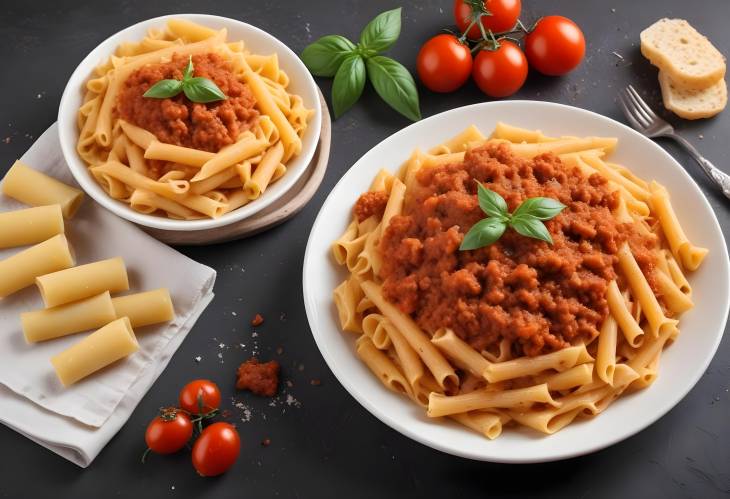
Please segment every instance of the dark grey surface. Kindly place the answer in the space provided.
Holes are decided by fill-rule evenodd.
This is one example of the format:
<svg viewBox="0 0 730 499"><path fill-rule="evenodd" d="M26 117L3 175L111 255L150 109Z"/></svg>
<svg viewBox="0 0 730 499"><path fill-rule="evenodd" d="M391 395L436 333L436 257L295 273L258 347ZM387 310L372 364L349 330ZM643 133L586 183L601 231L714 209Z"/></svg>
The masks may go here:
<svg viewBox="0 0 730 499"><path fill-rule="evenodd" d="M595 454L562 462L533 465L493 465L448 456L409 440L379 422L353 400L331 374L315 346L306 321L301 294L301 266L309 229L328 191L355 160L380 141L409 123L384 106L369 88L359 104L334 124L330 168L319 192L305 210L288 223L249 240L202 248L180 248L185 254L218 270L217 296L126 425L87 470L80 469L5 427L0 427L0 497L20 497L296 497L529 496L542 497L721 497L730 493L730 342L726 337L710 367L693 391L664 418L634 437ZM102 39L142 19L177 12L203 12L237 18L267 30L299 53L307 43L324 34L341 33L355 38L364 24L377 13L400 4L394 1L229 1L205 2L169 1L67 2L1 2L0 7L0 110L0 141L0 175L54 121L64 84L78 62ZM621 120L614 96L620 86L633 82L658 107L656 72L638 53L638 32L661 16L685 17L712 40L724 54L730 54L730 2L672 0L640 1L525 1L524 20L554 13L570 16L583 27L589 45L584 65L565 78L547 78L532 74L517 98L556 101L584 108ZM234 470L216 480L195 476L186 453L139 463L145 426L160 405L174 402L179 388L190 379L206 376L218 382L224 393L224 405L238 424L244 446ZM256 341L261 357L279 359L292 386L283 388L301 403L301 408L236 394L236 400L252 407L251 421L241 422L246 413L232 405L235 366L249 356ZM390 53L411 68L420 43L452 21L450 0L404 1L403 34ZM729 110L712 120L687 122L668 117L714 164L728 172ZM472 84L449 96L421 92L423 117L485 99ZM667 149L686 166L708 196L726 235L730 230L730 204L711 188L687 156L670 145ZM248 321L258 311L267 319L254 340ZM329 81L319 81L326 95L330 91ZM269 448L259 445L263 438L272 439ZM321 379L321 386L310 386L310 379Z"/></svg>

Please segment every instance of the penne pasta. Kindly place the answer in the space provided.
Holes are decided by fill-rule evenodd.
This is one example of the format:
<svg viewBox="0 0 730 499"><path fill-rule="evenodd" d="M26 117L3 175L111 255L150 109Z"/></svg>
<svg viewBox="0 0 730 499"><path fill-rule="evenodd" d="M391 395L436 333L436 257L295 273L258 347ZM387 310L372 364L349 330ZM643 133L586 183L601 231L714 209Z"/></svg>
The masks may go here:
<svg viewBox="0 0 730 499"><path fill-rule="evenodd" d="M259 163L244 184L243 187L244 192L249 199L256 199L264 192L272 180L277 168L282 160L284 153L284 148L281 142L278 142L266 152Z"/></svg>
<svg viewBox="0 0 730 499"><path fill-rule="evenodd" d="M636 347L640 346L644 339L644 332L640 327L637 320L632 315L615 281L611 281L608 286L607 291L607 300L610 312L616 321L629 345Z"/></svg>
<svg viewBox="0 0 730 499"><path fill-rule="evenodd" d="M412 320L383 298L379 286L371 281L361 282L361 287L366 296L371 300L403 335L411 346L419 355L434 377L440 387L445 390L454 389L459 383L458 378L454 370L427 337L415 324Z"/></svg>
<svg viewBox="0 0 730 499"><path fill-rule="evenodd" d="M677 321L666 317L658 302L645 277L641 271L628 246L625 242L618 252L619 266L626 277L633 294L641 304L643 312L650 326L651 333L655 338L665 329L675 329Z"/></svg>
<svg viewBox="0 0 730 499"><path fill-rule="evenodd" d="M184 19L172 18L160 27L150 29L143 39L121 43L109 59L97 65L83 89L84 95L77 117L78 134L77 151L89 167L93 177L107 194L141 213L181 220L216 218L239 208L260 197L268 186L287 174L287 163L302 152L302 138L314 113L299 96L291 93L289 76L280 68L278 54L259 55L248 51L243 40L229 40L226 29L219 30ZM233 83L224 90L233 92L230 102L219 108L218 99L203 102L187 91L175 102L148 97L140 100L136 89L146 92L150 88L149 75L139 80L141 69L159 69L158 74L183 72L188 63L192 63L194 86L209 78L197 71L200 64L207 64L211 71L250 90L244 99L239 99L240 92ZM131 176L119 170L107 171L109 164L121 165L144 178ZM191 184L180 192L169 192L166 181L171 181L174 189L182 189L182 180ZM185 177L169 177L172 171L185 173Z"/></svg>
<svg viewBox="0 0 730 499"><path fill-rule="evenodd" d="M491 440L496 438L502 433L503 418L509 420L498 414L484 411L473 411L466 413L454 414L450 416L454 420Z"/></svg>
<svg viewBox="0 0 730 499"><path fill-rule="evenodd" d="M356 351L359 358L363 361L388 389L397 393L409 394L410 388L402 374L388 356L375 347L368 337L363 335L357 341Z"/></svg>
<svg viewBox="0 0 730 499"><path fill-rule="evenodd" d="M658 219L668 243L675 258L680 261L685 269L692 271L697 269L709 251L704 248L697 247L690 243L682 228L670 203L668 195L665 188L654 181L650 186L651 195L650 200L652 207Z"/></svg>
<svg viewBox="0 0 730 499"><path fill-rule="evenodd" d="M470 393L450 396L434 393L430 394L427 415L431 417L437 417L479 410L494 408L505 408L528 407L535 403L545 403L556 407L561 405L552 398L546 384L542 384L519 389L498 391L477 390Z"/></svg>
<svg viewBox="0 0 730 499"><path fill-rule="evenodd" d="M605 160L618 143L611 137L554 137L499 122L488 140L474 125L425 153L415 149L394 175L380 169L368 190L378 194L358 198L354 218L331 247L334 261L350 274L333 292L342 329L362 334L355 344L358 355L390 390L407 396L431 418L447 417L490 440L499 436L508 422L550 435L575 421L602 414L621 395L650 387L658 377L662 351L677 339L679 317L694 306L691 287L685 272L697 269L706 251L691 244L679 225L663 186L642 180L625 167ZM564 205L563 212L544 225L553 240L551 244L524 228L472 249L475 239L470 230L485 210L492 219L495 211L516 213L528 199L548 196ZM273 61L251 57L249 63L271 74L260 78L269 87L274 74ZM282 109L291 103L275 91L270 98ZM493 193L474 192L477 182Z"/></svg>
<svg viewBox="0 0 730 499"><path fill-rule="evenodd" d="M498 363L488 363L481 375L491 383L535 374L549 369L561 372L573 367L578 364L594 361L587 351L585 345L580 345L563 349L555 352L534 357L523 357Z"/></svg>
<svg viewBox="0 0 730 499"><path fill-rule="evenodd" d="M158 160L173 162L195 167L202 167L207 163L215 158L215 154L209 152L160 142L153 139L145 149L144 156L145 159Z"/></svg>
<svg viewBox="0 0 730 499"><path fill-rule="evenodd" d="M210 177L244 160L252 157L260 153L267 147L268 143L257 139L251 132L245 132L236 143L225 147L201 165L200 171L193 177L192 181L200 181Z"/></svg>
<svg viewBox="0 0 730 499"><path fill-rule="evenodd" d="M616 320L609 314L604 321L600 333L595 364L596 373L601 380L610 385L613 385L613 377L616 364L617 326Z"/></svg>
<svg viewBox="0 0 730 499"><path fill-rule="evenodd" d="M479 353L462 340L450 329L440 329L431 337L431 342L439 348L443 353L454 361L457 366L468 371L477 376L482 376L485 372L489 370L490 363Z"/></svg>

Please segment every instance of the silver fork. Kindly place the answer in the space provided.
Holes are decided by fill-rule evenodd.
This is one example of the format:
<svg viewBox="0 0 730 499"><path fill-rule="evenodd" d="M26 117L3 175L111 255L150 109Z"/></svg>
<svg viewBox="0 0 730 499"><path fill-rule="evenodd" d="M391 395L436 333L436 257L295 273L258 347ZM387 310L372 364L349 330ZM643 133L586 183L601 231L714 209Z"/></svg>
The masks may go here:
<svg viewBox="0 0 730 499"><path fill-rule="evenodd" d="M639 95L631 85L619 92L620 107L632 127L648 138L665 137L673 139L687 150L692 157L699 165L708 178L720 188L725 196L730 199L730 176L713 165L710 161L703 157L693 145L681 136L676 133L672 126L656 114Z"/></svg>

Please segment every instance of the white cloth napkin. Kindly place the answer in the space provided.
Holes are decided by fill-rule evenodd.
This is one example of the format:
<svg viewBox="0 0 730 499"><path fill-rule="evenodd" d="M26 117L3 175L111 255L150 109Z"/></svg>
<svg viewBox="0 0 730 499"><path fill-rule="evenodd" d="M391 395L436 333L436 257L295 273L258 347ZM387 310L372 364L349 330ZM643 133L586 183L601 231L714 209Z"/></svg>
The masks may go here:
<svg viewBox="0 0 730 499"><path fill-rule="evenodd" d="M68 388L62 388L49 361L50 357L80 340L84 333L33 345L26 344L20 324L19 313L44 307L35 285L0 301L0 421L38 443L85 468L127 420L138 403L164 369L174 353L212 298L216 274L214 270L196 262L152 238L132 224L112 214L87 197L74 219L66 222L66 234L75 252L78 264L119 256L126 262L130 279L130 293L166 287L170 290L177 318L170 323L139 328L136 333L140 346L139 351L108 368ZM30 166L71 185L76 185L62 157L55 123L39 138L21 160ZM20 209L23 205L0 194L0 211ZM0 260L16 252L18 248L0 251Z"/></svg>

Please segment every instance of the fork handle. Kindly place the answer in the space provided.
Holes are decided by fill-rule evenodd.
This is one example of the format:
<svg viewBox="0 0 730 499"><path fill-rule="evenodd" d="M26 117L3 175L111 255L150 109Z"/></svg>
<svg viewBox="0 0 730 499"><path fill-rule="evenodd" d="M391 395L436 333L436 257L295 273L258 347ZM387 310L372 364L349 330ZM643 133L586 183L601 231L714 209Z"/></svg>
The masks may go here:
<svg viewBox="0 0 730 499"><path fill-rule="evenodd" d="M669 134L668 136L672 138L678 143L683 146L692 157L699 165L708 178L720 188L725 196L730 200L730 176L713 165L710 161L703 157L695 147L682 136L675 134Z"/></svg>

